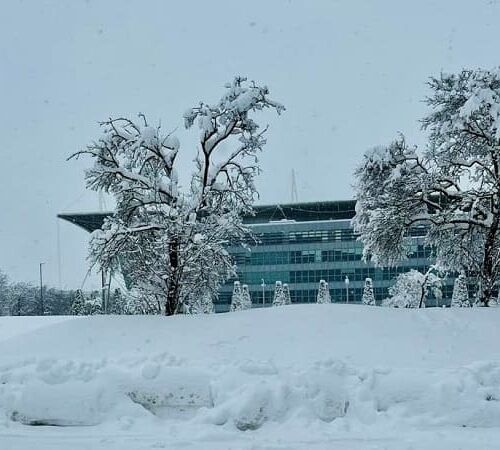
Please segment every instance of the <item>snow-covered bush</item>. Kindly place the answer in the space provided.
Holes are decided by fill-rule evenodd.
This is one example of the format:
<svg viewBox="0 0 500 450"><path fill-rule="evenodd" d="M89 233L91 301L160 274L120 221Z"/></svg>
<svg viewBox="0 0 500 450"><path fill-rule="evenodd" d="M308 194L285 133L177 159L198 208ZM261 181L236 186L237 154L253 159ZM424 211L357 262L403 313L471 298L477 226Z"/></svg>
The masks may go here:
<svg viewBox="0 0 500 450"><path fill-rule="evenodd" d="M85 315L85 298L83 292L79 289L78 289L75 294L73 302L71 307L71 311L72 315Z"/></svg>
<svg viewBox="0 0 500 450"><path fill-rule="evenodd" d="M186 306L186 314L210 314L214 313L214 306L211 294L209 291L199 293L195 293L189 297Z"/></svg>
<svg viewBox="0 0 500 450"><path fill-rule="evenodd" d="M114 314L118 315L123 314L123 310L125 302L121 289L116 288L111 295L109 295L108 305L107 312L110 314Z"/></svg>
<svg viewBox="0 0 500 450"><path fill-rule="evenodd" d="M252 307L252 302L248 286L247 284L243 284L242 287L242 309L251 309Z"/></svg>
<svg viewBox="0 0 500 450"><path fill-rule="evenodd" d="M386 306L392 306L402 308L418 308L422 299L422 306L425 307L425 302L422 298L422 286L421 284L422 274L414 269L409 272L401 274L396 278L395 284L389 288L389 299L384 300L383 305Z"/></svg>
<svg viewBox="0 0 500 450"><path fill-rule="evenodd" d="M126 295L123 309L123 313L127 315L150 314L156 314L159 306L156 297L153 296L143 295L143 291L135 288L131 288Z"/></svg>
<svg viewBox="0 0 500 450"><path fill-rule="evenodd" d="M158 314L158 311L162 308L158 297L154 295L148 295L142 290L134 287L131 289L115 289L114 293L111 296L108 311L111 314L134 315L151 315Z"/></svg>
<svg viewBox="0 0 500 450"><path fill-rule="evenodd" d="M385 299L382 306L391 306L401 308L420 308L425 307L427 297L431 291L436 298L441 298L441 285L442 281L440 277L434 273L435 269L431 267L425 274L413 269L405 273L400 274L396 279L395 284L389 288L390 299Z"/></svg>
<svg viewBox="0 0 500 450"><path fill-rule="evenodd" d="M317 303L331 303L331 299L329 289L328 283L324 280L320 280L319 285L317 297Z"/></svg>
<svg viewBox="0 0 500 450"><path fill-rule="evenodd" d="M98 291L92 291L85 299L84 307L85 315L95 315L102 314L103 310L102 300Z"/></svg>
<svg viewBox="0 0 500 450"><path fill-rule="evenodd" d="M282 282L280 281L276 281L273 302L273 306L282 306L286 304L285 301L285 295Z"/></svg>
<svg viewBox="0 0 500 450"><path fill-rule="evenodd" d="M231 299L230 311L238 311L244 309L243 304L243 298L241 284L239 281L235 281L234 283L232 296Z"/></svg>
<svg viewBox="0 0 500 450"><path fill-rule="evenodd" d="M366 305L370 305L373 306L376 304L375 300L373 287L373 283L371 278L366 278L365 281L362 298L362 303Z"/></svg>
<svg viewBox="0 0 500 450"><path fill-rule="evenodd" d="M102 301L99 295L99 291L93 291L89 293L84 293L81 289L77 290L72 303L71 310L71 315L94 315L102 313Z"/></svg>
<svg viewBox="0 0 500 450"><path fill-rule="evenodd" d="M237 311L244 310L252 308L252 302L248 287L249 286L245 284L241 285L239 281L235 281L233 291L231 302L230 311Z"/></svg>
<svg viewBox="0 0 500 450"><path fill-rule="evenodd" d="M289 286L287 283L283 284L283 291L284 301L284 305L289 305L293 302L291 302L291 298Z"/></svg>
<svg viewBox="0 0 500 450"><path fill-rule="evenodd" d="M7 279L5 276L4 281L3 290L0 295L0 300L2 300L2 304L0 306L0 314L5 315L37 315L41 313L40 293L39 288L29 283L23 282L7 283ZM43 312L48 312L50 300L49 292L44 287L44 302L46 305Z"/></svg>
<svg viewBox="0 0 500 450"><path fill-rule="evenodd" d="M466 278L464 274L460 274L454 281L454 285L451 303L451 307L470 307L468 291Z"/></svg>
<svg viewBox="0 0 500 450"><path fill-rule="evenodd" d="M7 275L0 270L0 315L8 315L10 312L8 306L9 301L8 300L9 283Z"/></svg>
<svg viewBox="0 0 500 450"><path fill-rule="evenodd" d="M116 207L114 214L106 219L102 228L92 234L90 253L92 264L106 270L121 270L126 273L131 287L143 292L150 306L159 305L156 312L170 315L182 312L186 309L184 304L193 291L209 291L216 296L220 285L235 274L234 261L226 249L227 243L244 242L251 234L250 228L243 224L241 216L252 212L252 203L257 193L253 179L259 171L258 154L266 144L265 133L252 118L254 114L265 109L272 109L281 114L285 107L270 99L268 87L246 82L245 78L237 77L225 87L225 92L219 101L214 104L201 103L184 114L185 128L200 127L199 144L193 175L189 183L180 185L177 170L180 143L172 133L164 133L160 125L151 124L142 113L137 121L126 118L110 119L101 123L103 135L71 157L89 155L94 161L94 166L85 173L88 188L115 196Z"/></svg>

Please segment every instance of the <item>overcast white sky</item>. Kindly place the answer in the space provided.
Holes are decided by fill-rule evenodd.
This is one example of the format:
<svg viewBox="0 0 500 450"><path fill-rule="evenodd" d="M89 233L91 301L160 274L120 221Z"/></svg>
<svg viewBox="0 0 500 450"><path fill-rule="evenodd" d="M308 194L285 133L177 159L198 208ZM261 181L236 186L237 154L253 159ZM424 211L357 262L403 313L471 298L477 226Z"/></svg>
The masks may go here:
<svg viewBox="0 0 500 450"><path fill-rule="evenodd" d="M343 1L287 0L217 1L69 1L8 1L0 4L0 99L1 163L0 268L16 280L36 281L39 261L45 262L45 280L49 285L58 286L57 213L98 210L98 196L84 190L83 169L89 161L65 162L66 157L99 135L96 122L111 115L147 114L151 119L161 119L166 129L178 129L184 154L182 170L188 174L195 140L183 131L182 113L200 100L214 101L221 95L223 83L239 73L269 86L273 97L287 106L287 112L278 119L266 114L261 120L271 123L267 146L261 160L264 171L259 180L261 203L289 202L291 169L296 169L299 201L351 198L352 169L366 148L391 140L398 131L404 131L412 142L425 142L416 121L426 113L421 100L425 96L427 76L468 68L499 66L500 6L495 0ZM86 273L87 234L70 224L60 223L61 287L79 288Z"/></svg>

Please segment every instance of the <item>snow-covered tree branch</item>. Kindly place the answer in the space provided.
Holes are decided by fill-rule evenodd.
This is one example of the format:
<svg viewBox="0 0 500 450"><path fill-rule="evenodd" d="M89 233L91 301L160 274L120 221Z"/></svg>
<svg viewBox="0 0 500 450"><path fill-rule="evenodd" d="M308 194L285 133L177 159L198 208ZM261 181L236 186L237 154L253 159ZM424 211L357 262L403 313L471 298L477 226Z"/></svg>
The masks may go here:
<svg viewBox="0 0 500 450"><path fill-rule="evenodd" d="M422 122L424 129L429 131L429 144L423 152L409 146L402 135L387 147L380 147L367 152L362 163L355 172L356 184L357 213L353 223L364 244L365 257L379 263L392 264L406 257L411 239L410 229L419 226L425 227L427 241L434 249L439 263L452 270L477 274L479 288L477 298L487 306L499 274L500 256L499 228L500 218L500 70L491 71L479 70L475 71L465 70L456 75L444 75L430 80L431 95L426 100L431 112Z"/></svg>
<svg viewBox="0 0 500 450"><path fill-rule="evenodd" d="M390 298L384 300L383 305L401 308L425 308L426 300L431 291L437 299L442 297L441 287L442 281L439 270L435 266L431 266L425 274L413 269L408 272L402 273L397 277L394 285L389 288L389 292Z"/></svg>
<svg viewBox="0 0 500 450"><path fill-rule="evenodd" d="M102 230L93 234L90 255L92 263L106 269L120 267L125 271L133 287L141 290L145 297L168 315L180 312L190 292L208 291L211 298L216 296L219 285L235 272L233 262L225 248L228 243L241 241L249 235L249 229L242 224L241 216L252 212L252 204L257 193L254 180L259 171L258 154L266 143L265 133L252 118L255 113L267 108L274 109L278 114L285 110L283 106L269 98L268 88L247 82L245 78L237 77L230 83L220 101L213 105L201 103L184 114L186 128L190 128L196 123L201 129L200 144L195 162L195 169L188 189L181 189L176 170L176 160L180 147L178 139L171 134L165 134L160 125L153 127L142 113L137 121L126 118L110 119L101 123L104 134L85 149L76 153L71 157L88 156L94 158L94 166L85 173L88 188L112 194L116 201L116 213L106 220Z"/></svg>

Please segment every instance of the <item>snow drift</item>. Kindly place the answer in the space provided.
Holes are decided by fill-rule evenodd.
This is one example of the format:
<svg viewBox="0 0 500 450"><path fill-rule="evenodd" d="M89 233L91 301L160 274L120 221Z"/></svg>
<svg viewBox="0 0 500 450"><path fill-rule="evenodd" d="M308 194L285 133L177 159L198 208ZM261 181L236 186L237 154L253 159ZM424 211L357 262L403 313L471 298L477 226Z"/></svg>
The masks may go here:
<svg viewBox="0 0 500 450"><path fill-rule="evenodd" d="M489 428L500 438L500 308L400 310L352 305L302 305L208 316L160 317L131 316L70 318L56 323L39 318L39 328L34 328L32 319L27 333L12 336L12 320L23 330L24 318L0 320L10 320L10 333L0 341L0 407L4 427L35 425L73 426L102 426L132 422L156 424L175 423L188 428L219 429L238 434L243 432L262 433L272 429L284 439L291 430L314 426L319 434L352 427L357 430L383 429L387 430Z"/></svg>

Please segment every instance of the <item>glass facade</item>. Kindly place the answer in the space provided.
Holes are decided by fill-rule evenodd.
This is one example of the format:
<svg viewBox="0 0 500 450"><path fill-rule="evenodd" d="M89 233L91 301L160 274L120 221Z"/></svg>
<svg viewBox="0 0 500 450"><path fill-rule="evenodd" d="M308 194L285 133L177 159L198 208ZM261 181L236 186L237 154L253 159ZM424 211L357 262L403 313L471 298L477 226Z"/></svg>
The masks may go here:
<svg viewBox="0 0 500 450"><path fill-rule="evenodd" d="M409 258L398 266L377 268L362 261L362 246L349 223L355 213L355 201L333 201L282 205L256 206L254 216L244 218L245 222L253 229L256 239L247 241L248 250L239 245L231 245L227 248L233 256L237 267L237 277L221 287L220 294L215 306L217 312L229 311L233 282L237 279L248 285L254 306L271 306L276 280L289 284L292 303L315 303L319 281L324 278L329 284L332 302L360 302L365 278L373 278L375 298L378 302L387 297L389 288L397 275L413 268L425 272L432 261L432 251L423 244L424 229L418 228L412 229L410 235L413 241L409 254ZM88 214L62 214L57 217L71 222L89 231L99 229L108 213ZM453 279L449 278L443 287L443 303L449 303L453 286ZM427 303L432 306L438 303L432 298ZM347 289L344 281L347 276L350 282Z"/></svg>
<svg viewBox="0 0 500 450"><path fill-rule="evenodd" d="M368 277L373 279L375 298L379 302L388 296L388 289L397 275L413 268L425 272L431 263L432 250L424 245L423 235L425 230L415 229L411 231L412 241L408 259L394 267L378 267L362 261L362 246L349 223L355 213L355 201L342 201L256 207L256 215L245 219L256 235L258 242L248 241L249 249L234 245L229 247L230 253L234 256L237 267L237 277L222 287L216 306L218 312L228 311L230 303L233 283L236 279L248 285L254 306L271 306L276 281L288 282L293 303L307 303L316 302L317 289L320 279L326 280L329 284L332 301L360 303L363 290L364 280ZM448 280L443 288L443 298L438 305L448 303L451 296L453 280ZM427 303L432 306L438 302L431 298ZM348 288L345 283L347 276L349 280Z"/></svg>

